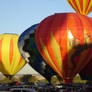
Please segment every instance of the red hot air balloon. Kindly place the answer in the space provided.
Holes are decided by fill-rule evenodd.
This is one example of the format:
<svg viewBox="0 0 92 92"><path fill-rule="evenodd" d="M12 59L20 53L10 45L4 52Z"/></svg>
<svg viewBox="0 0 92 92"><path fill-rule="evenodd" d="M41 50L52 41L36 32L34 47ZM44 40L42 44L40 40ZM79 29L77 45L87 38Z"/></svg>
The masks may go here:
<svg viewBox="0 0 92 92"><path fill-rule="evenodd" d="M73 13L59 13L51 16L49 16L42 21L39 25L37 29L35 39L36 37L36 43L39 50L41 54L48 63L63 79L65 83L71 83L73 78L89 61L92 57L92 53L91 55L92 49L92 30L92 20L88 17L79 14Z"/></svg>
<svg viewBox="0 0 92 92"><path fill-rule="evenodd" d="M92 0L67 0L68 2L73 8L76 12L84 15L88 15L92 10ZM91 63L92 60L92 58L87 65L79 72L81 73L79 73L82 80L92 80L92 71L90 71L92 66L92 61ZM92 20L91 17L90 20Z"/></svg>

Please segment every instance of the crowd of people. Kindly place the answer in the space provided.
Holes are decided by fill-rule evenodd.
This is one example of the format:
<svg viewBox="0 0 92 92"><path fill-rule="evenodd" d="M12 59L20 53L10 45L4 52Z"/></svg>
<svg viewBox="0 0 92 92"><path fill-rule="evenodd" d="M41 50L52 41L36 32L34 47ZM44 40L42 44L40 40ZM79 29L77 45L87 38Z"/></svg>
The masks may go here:
<svg viewBox="0 0 92 92"><path fill-rule="evenodd" d="M1 87L0 91L4 89L5 91L5 87L7 91L12 92L92 92L92 85L90 83L86 84L79 84L81 83L77 84L76 83L74 84L62 84L64 83L60 84L54 84L56 85L51 84L47 84L43 85L44 84L38 85L36 85L33 83L28 84L30 83L24 83L12 82L14 83L9 83L8 86L4 85L1 86L0 89Z"/></svg>
<svg viewBox="0 0 92 92"><path fill-rule="evenodd" d="M14 90L11 92L92 92L92 87L90 86L85 85L78 87L74 87L70 86L64 87L59 88L50 86L49 87L45 86L47 87L41 87L29 88L31 90L24 90L20 91L22 90L16 90L18 91Z"/></svg>

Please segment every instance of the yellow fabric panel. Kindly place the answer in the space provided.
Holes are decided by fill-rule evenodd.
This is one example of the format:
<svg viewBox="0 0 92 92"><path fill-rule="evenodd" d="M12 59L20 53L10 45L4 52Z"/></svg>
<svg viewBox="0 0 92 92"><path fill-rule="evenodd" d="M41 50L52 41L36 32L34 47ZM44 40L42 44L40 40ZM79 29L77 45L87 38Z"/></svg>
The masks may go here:
<svg viewBox="0 0 92 92"><path fill-rule="evenodd" d="M91 12L89 11L91 7L92 8L92 0L91 1L91 3L90 3L86 12L86 16L87 15ZM92 9L90 10L92 11Z"/></svg>
<svg viewBox="0 0 92 92"><path fill-rule="evenodd" d="M84 0L83 3L83 15L85 13L86 5L86 0Z"/></svg>
<svg viewBox="0 0 92 92"><path fill-rule="evenodd" d="M18 49L18 44L17 46L19 35L13 34L2 34L1 36L0 34L0 39L3 37L4 38L2 42L2 50L1 48L2 52L2 61L0 63L0 70L3 74L12 75L16 74L16 72L18 72L26 63L23 58L20 64L19 63L20 57L21 57L20 53ZM10 65L10 58L9 60L10 54L10 41L12 37L13 41L13 55L11 63L12 62Z"/></svg>
<svg viewBox="0 0 92 92"><path fill-rule="evenodd" d="M4 72L2 71L6 70L8 74L10 71L9 67L10 68L9 55L9 50L10 44L9 46L10 43L9 36L5 36L2 38L4 38L2 42L2 50L1 48L2 52L2 64L4 67L5 68L0 71ZM6 66L7 66L7 67L6 68Z"/></svg>
<svg viewBox="0 0 92 92"><path fill-rule="evenodd" d="M53 35L53 33L51 33L51 40L53 48L52 46L52 48L54 52L54 54L56 58L58 64L61 69L62 73L63 71L62 64L62 60L61 56L60 47L58 43L56 41Z"/></svg>
<svg viewBox="0 0 92 92"><path fill-rule="evenodd" d="M84 42L85 43L89 44L90 43L90 39L88 35L87 36L87 32L84 28L84 39L85 37Z"/></svg>
<svg viewBox="0 0 92 92"><path fill-rule="evenodd" d="M79 0L75 0L76 3L81 14L82 14L82 13Z"/></svg>
<svg viewBox="0 0 92 92"><path fill-rule="evenodd" d="M51 59L47 50L40 37L40 41L41 47L42 47L45 54L49 61L53 66L58 74L62 77L61 73L58 71L57 67L56 67Z"/></svg>
<svg viewBox="0 0 92 92"><path fill-rule="evenodd" d="M16 44L14 44L13 57L13 61L17 60L16 61L18 62L12 62L11 69L12 69L11 72L12 74L14 72L18 64L20 57L20 55L17 45L18 38L19 36L18 37L13 39L13 42L16 42Z"/></svg>
<svg viewBox="0 0 92 92"><path fill-rule="evenodd" d="M26 63L23 58L20 65L19 63L17 66L18 67L16 67L14 72L16 73L20 71L21 69Z"/></svg>

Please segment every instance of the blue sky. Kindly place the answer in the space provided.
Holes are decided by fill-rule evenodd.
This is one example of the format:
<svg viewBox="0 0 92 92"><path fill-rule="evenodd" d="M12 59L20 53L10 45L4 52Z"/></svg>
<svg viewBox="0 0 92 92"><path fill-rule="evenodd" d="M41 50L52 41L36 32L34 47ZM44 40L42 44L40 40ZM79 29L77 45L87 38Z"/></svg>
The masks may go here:
<svg viewBox="0 0 92 92"><path fill-rule="evenodd" d="M67 0L0 0L0 34L5 33L11 33L20 34L28 28L34 24L38 23L48 16L53 14L56 13L71 12L75 12L68 3ZM23 73L24 72L28 72L29 71L29 74L32 71L32 73L34 73L34 70L33 72L30 68L30 66L29 68L27 64L25 68L23 69L25 70L20 71ZM89 16L92 16L92 14L91 12ZM31 70L30 72L29 69L30 70Z"/></svg>
<svg viewBox="0 0 92 92"><path fill-rule="evenodd" d="M71 12L75 12L70 6L67 1L68 0L0 0L0 31L1 35L3 33L13 33L20 34L26 29L32 25L38 23L43 19L46 17L55 13ZM89 15L92 16L92 14Z"/></svg>

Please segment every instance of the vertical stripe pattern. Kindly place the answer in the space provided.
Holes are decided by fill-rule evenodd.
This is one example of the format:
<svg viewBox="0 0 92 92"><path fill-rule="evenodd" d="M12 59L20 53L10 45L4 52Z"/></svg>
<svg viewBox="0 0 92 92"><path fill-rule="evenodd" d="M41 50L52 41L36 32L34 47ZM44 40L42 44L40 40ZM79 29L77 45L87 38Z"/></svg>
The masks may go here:
<svg viewBox="0 0 92 92"><path fill-rule="evenodd" d="M13 34L3 34L1 35L0 36L0 71L4 74L9 75L13 75L17 73L26 63L20 54L19 50L18 49L17 43L18 41L19 35Z"/></svg>
<svg viewBox="0 0 92 92"><path fill-rule="evenodd" d="M12 63L13 53L13 39L11 37L10 42L10 52L9 50L10 56L9 54L10 60L10 65Z"/></svg>
<svg viewBox="0 0 92 92"><path fill-rule="evenodd" d="M92 25L92 21L87 17L79 14L73 13L60 13L58 14L52 15L52 18L51 16L43 20L39 25L36 31L36 37L35 35L36 40L36 44L37 44L39 50L44 58L53 69L65 80L69 79L71 80L81 69L85 67L85 66L92 58L91 50L92 50L90 46L92 41L91 42L92 36L92 31L91 33L92 28L91 23ZM49 24L51 25L48 25Z"/></svg>
<svg viewBox="0 0 92 92"><path fill-rule="evenodd" d="M92 10L92 0L67 0L68 2L76 12L84 15L88 15Z"/></svg>

